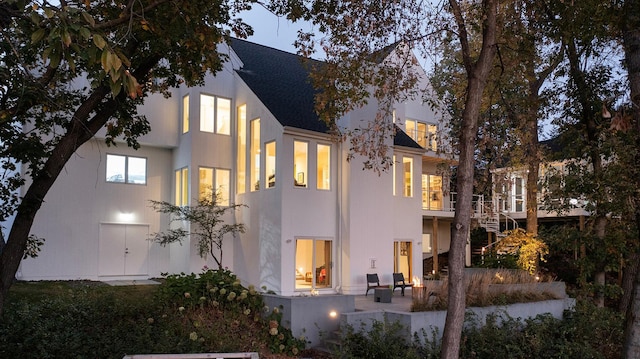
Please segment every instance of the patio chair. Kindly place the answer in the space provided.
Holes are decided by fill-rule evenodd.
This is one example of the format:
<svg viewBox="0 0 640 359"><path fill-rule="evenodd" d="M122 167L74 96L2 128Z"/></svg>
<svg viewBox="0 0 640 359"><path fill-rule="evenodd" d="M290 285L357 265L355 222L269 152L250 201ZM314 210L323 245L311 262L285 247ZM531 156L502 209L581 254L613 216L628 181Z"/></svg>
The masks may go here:
<svg viewBox="0 0 640 359"><path fill-rule="evenodd" d="M380 285L379 277L378 277L377 273L372 273L374 274L366 274L367 278L367 289L365 295L366 297L368 293L369 289L382 288L389 288L389 285Z"/></svg>
<svg viewBox="0 0 640 359"><path fill-rule="evenodd" d="M405 288L408 287L413 287L413 283L406 283L405 280L403 273L393 273L393 280L394 282L393 289L394 292L396 288L401 288L401 295L404 296Z"/></svg>

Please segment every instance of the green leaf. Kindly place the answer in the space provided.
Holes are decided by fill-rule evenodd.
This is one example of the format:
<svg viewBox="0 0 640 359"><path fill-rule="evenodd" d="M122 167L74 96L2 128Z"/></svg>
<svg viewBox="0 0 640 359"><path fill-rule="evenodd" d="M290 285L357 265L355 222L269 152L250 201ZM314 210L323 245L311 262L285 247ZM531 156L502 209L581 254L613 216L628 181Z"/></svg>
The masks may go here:
<svg viewBox="0 0 640 359"><path fill-rule="evenodd" d="M42 28L34 32L31 36L31 41L34 45L35 44L41 41L44 37L46 33L46 29Z"/></svg>
<svg viewBox="0 0 640 359"><path fill-rule="evenodd" d="M61 60L61 56L59 52L54 52L51 54L49 66L52 68L57 68L59 65Z"/></svg>
<svg viewBox="0 0 640 359"><path fill-rule="evenodd" d="M89 40L91 36L91 34L90 30L85 27L81 27L79 30L79 33L81 37L85 40Z"/></svg>
<svg viewBox="0 0 640 359"><path fill-rule="evenodd" d="M119 81L115 83L113 82L110 83L110 86L113 97L116 97L120 92L122 88L122 83Z"/></svg>
<svg viewBox="0 0 640 359"><path fill-rule="evenodd" d="M45 16L49 19L51 19L54 15L54 13L52 9L50 8L45 8L44 13L45 11Z"/></svg>
<svg viewBox="0 0 640 359"><path fill-rule="evenodd" d="M41 20L41 16L35 11L32 11L30 15L31 19L32 22L37 25L40 25Z"/></svg>
<svg viewBox="0 0 640 359"><path fill-rule="evenodd" d="M102 36L98 34L94 34L93 37L93 42L99 49L103 50L106 45L106 42Z"/></svg>
<svg viewBox="0 0 640 359"><path fill-rule="evenodd" d="M105 72L108 72L109 71L111 67L109 61L109 57L110 51L109 53L108 49L104 49L101 56L101 63L103 68Z"/></svg>
<svg viewBox="0 0 640 359"><path fill-rule="evenodd" d="M88 13L83 11L82 14L83 19L90 25L92 26L90 27L95 27L95 21L92 16Z"/></svg>

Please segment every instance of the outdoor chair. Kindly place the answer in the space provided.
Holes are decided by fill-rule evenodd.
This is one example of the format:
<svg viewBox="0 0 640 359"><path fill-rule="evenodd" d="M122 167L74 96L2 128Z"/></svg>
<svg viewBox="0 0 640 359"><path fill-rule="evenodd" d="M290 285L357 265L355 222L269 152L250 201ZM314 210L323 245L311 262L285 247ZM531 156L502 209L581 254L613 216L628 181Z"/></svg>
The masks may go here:
<svg viewBox="0 0 640 359"><path fill-rule="evenodd" d="M406 283L405 280L403 273L393 273L393 280L394 282L393 289L394 292L396 288L401 288L401 295L404 296L405 288L406 287L413 287L413 283Z"/></svg>
<svg viewBox="0 0 640 359"><path fill-rule="evenodd" d="M374 274L366 274L367 278L367 289L365 295L366 297L368 293L369 289L382 288L389 288L389 285L380 285L379 277L378 277L377 273L372 273Z"/></svg>

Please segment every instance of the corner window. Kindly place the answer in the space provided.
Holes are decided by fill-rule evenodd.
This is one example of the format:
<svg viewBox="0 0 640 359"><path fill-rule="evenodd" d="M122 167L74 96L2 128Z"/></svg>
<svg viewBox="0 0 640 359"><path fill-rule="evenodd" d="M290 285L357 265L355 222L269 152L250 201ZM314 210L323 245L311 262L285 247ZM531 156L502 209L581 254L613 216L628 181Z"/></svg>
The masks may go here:
<svg viewBox="0 0 640 359"><path fill-rule="evenodd" d="M251 171L250 175L251 179L251 191L256 191L260 189L260 118L251 121L250 126L250 134L251 138L250 143L250 165Z"/></svg>
<svg viewBox="0 0 640 359"><path fill-rule="evenodd" d="M203 132L215 133L219 134L230 135L231 100L213 96L201 94L200 97L200 130Z"/></svg>
<svg viewBox="0 0 640 359"><path fill-rule="evenodd" d="M331 188L330 184L331 178L330 168L331 149L330 145L317 144L317 189L324 190L330 190Z"/></svg>
<svg viewBox="0 0 640 359"><path fill-rule="evenodd" d="M405 197L413 197L413 186L412 182L413 174L413 158L407 157L403 157L403 193Z"/></svg>
<svg viewBox="0 0 640 359"><path fill-rule="evenodd" d="M294 184L297 187L307 187L308 173L308 143L300 141L294 141L294 162L293 166Z"/></svg>
<svg viewBox="0 0 640 359"><path fill-rule="evenodd" d="M266 151L265 160L265 175L267 179L267 188L271 188L275 187L276 181L276 142L270 142L265 144L265 153Z"/></svg>
<svg viewBox="0 0 640 359"><path fill-rule="evenodd" d="M437 143L437 126L432 124L428 124L427 127L427 134L426 136L428 148L433 151L437 151L438 148Z"/></svg>
<svg viewBox="0 0 640 359"><path fill-rule="evenodd" d="M405 125L406 133L423 148L427 148L427 124L413 120L407 119Z"/></svg>
<svg viewBox="0 0 640 359"><path fill-rule="evenodd" d="M136 184L146 184L146 158L117 155L109 155L108 153L106 164L106 182Z"/></svg>
<svg viewBox="0 0 640 359"><path fill-rule="evenodd" d="M188 132L189 130L189 95L187 95L183 97L182 118L182 132L183 134Z"/></svg>
<svg viewBox="0 0 640 359"><path fill-rule="evenodd" d="M185 206L189 204L189 199L188 201L189 193L188 168L184 167L186 168L179 169L175 171L175 205L180 206Z"/></svg>

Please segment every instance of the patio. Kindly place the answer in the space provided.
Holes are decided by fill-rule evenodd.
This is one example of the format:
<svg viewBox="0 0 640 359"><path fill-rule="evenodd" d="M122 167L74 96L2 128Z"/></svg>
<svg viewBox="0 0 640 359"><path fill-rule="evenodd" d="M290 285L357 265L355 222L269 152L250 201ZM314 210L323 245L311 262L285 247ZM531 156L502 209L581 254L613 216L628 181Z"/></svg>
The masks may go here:
<svg viewBox="0 0 640 359"><path fill-rule="evenodd" d="M396 290L391 297L391 303L387 303L375 302L374 299L373 290L368 296L362 295L358 295L354 296L355 300L355 307L356 311L374 311L376 310L391 311L410 312L412 301L412 297L411 288L405 288L405 296L400 295L400 290Z"/></svg>

